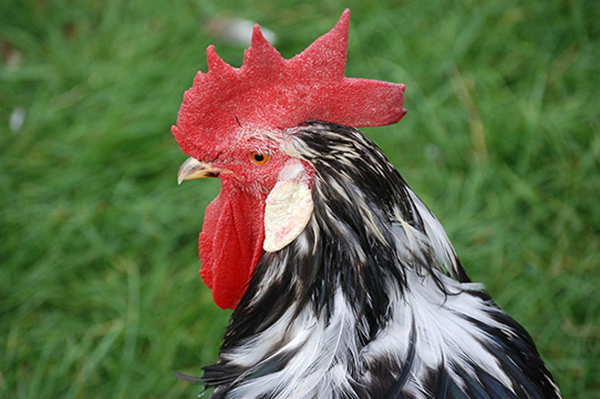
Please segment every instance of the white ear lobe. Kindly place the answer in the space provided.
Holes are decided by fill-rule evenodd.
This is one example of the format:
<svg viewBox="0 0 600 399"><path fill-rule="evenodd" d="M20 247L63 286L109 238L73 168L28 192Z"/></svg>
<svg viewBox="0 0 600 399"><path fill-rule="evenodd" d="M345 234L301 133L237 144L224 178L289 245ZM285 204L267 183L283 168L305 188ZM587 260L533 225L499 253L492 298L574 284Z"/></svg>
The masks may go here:
<svg viewBox="0 0 600 399"><path fill-rule="evenodd" d="M274 252L283 248L293 241L305 228L313 213L313 204L308 175L300 160L292 160L281 170L277 183L266 199L266 204L264 220L265 234L263 249L268 252Z"/></svg>

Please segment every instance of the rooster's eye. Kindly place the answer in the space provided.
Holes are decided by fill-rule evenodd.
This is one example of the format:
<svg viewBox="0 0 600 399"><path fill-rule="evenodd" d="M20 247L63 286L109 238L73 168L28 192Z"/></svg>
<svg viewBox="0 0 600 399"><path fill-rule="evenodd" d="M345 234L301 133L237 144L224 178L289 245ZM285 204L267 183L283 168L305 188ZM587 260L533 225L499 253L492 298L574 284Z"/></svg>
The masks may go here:
<svg viewBox="0 0 600 399"><path fill-rule="evenodd" d="M262 165L266 164L269 160L270 156L269 154L257 151L252 151L250 154L253 162L258 165Z"/></svg>

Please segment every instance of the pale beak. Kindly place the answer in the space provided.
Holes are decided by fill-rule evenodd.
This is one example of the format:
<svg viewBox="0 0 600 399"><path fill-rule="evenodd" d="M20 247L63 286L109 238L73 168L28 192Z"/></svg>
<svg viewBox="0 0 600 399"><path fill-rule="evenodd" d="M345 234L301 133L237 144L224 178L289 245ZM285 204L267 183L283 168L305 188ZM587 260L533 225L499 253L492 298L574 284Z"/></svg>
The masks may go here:
<svg viewBox="0 0 600 399"><path fill-rule="evenodd" d="M182 164L178 172L177 179L178 184L180 184L184 181L209 177L219 177L224 170L212 166L208 163L203 163L192 157L190 157Z"/></svg>

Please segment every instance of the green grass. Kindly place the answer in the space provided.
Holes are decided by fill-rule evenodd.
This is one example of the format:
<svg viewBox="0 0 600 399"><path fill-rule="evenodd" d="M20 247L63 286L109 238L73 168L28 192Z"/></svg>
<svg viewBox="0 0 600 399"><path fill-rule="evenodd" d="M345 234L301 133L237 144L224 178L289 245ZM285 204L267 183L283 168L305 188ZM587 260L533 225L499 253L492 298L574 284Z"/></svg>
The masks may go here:
<svg viewBox="0 0 600 399"><path fill-rule="evenodd" d="M484 282L498 303L529 330L567 398L600 398L600 271L598 257L600 242L600 66L600 3L591 0L542 2L494 1L381 2L359 1L298 2L173 0L168 2L126 1L6 0L0 7L0 234L0 398L193 398L202 388L173 378L172 370L196 375L214 358L229 315L213 306L210 294L199 278L196 242L206 204L218 193L218 181L204 181L176 187L175 174L184 158L169 132L182 98L198 69L206 70L205 49L212 42L227 61L239 67L244 48L228 44L209 31L207 22L220 15L253 19L279 34L278 49L289 58L332 27L346 5L353 9L347 75L406 83L408 116L398 125L368 130L411 185L441 219L473 279ZM24 125L13 132L8 121L17 107L25 111Z"/></svg>

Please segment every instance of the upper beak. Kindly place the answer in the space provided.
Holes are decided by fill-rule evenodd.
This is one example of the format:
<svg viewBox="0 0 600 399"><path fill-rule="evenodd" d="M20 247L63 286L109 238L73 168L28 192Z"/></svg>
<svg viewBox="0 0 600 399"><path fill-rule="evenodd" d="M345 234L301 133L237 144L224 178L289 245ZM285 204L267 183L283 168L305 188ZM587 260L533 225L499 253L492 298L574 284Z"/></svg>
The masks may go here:
<svg viewBox="0 0 600 399"><path fill-rule="evenodd" d="M214 167L208 163L203 163L192 157L190 157L182 164L178 172L177 179L178 184L181 184L183 181L188 180L204 178L209 177L219 177L224 170Z"/></svg>

